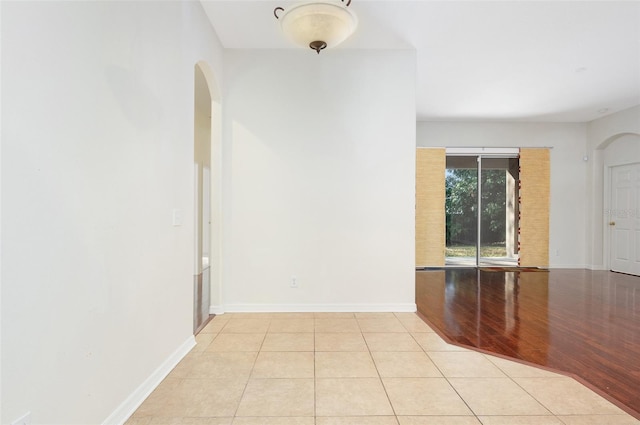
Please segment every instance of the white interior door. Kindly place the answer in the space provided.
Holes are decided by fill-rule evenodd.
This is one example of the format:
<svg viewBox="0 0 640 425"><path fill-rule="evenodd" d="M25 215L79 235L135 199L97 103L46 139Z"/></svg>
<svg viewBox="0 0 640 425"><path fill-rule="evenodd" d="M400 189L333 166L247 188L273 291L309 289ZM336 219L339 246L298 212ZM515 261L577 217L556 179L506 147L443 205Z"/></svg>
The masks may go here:
<svg viewBox="0 0 640 425"><path fill-rule="evenodd" d="M611 168L611 207L609 217L609 223L611 242L610 246L611 270L640 276L640 164L631 164Z"/></svg>

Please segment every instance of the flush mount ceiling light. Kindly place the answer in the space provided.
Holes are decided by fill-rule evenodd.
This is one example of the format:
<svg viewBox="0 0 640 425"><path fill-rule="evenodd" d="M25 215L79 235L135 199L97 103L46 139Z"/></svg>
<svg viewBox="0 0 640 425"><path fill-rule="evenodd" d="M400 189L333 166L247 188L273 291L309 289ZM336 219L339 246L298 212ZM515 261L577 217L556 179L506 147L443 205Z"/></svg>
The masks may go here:
<svg viewBox="0 0 640 425"><path fill-rule="evenodd" d="M294 5L286 10L281 7L274 8L274 15L280 22L282 30L288 38L298 45L311 48L319 54L321 50L335 46L341 43L355 31L358 21L356 16L348 8L352 0L331 1L325 0Z"/></svg>

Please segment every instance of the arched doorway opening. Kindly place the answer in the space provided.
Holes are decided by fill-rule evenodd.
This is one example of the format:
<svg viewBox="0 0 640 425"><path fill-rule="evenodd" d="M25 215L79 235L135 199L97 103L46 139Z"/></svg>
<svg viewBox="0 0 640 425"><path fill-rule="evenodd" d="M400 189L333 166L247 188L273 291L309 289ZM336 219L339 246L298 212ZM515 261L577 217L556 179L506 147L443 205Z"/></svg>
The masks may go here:
<svg viewBox="0 0 640 425"><path fill-rule="evenodd" d="M198 62L194 68L194 281L194 334L198 333L207 322L211 313L220 308L212 307L221 305L221 287L220 282L221 260L221 236L220 191L221 181L220 140L221 136L220 121L220 104L219 93L215 79L209 66L204 62Z"/></svg>
<svg viewBox="0 0 640 425"><path fill-rule="evenodd" d="M603 231L603 251L604 263L609 270L631 274L640 275L640 240L637 240L640 233L640 212L637 207L640 203L640 135L635 133L619 133L608 138L598 146L600 161L603 172L603 198L604 210Z"/></svg>

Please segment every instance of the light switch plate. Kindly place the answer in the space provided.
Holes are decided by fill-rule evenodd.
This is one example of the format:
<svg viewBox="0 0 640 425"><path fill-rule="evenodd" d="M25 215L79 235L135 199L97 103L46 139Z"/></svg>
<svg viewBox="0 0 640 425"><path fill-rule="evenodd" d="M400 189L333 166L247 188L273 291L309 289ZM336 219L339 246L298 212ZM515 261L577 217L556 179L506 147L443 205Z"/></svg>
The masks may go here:
<svg viewBox="0 0 640 425"><path fill-rule="evenodd" d="M181 209L173 209L172 212L172 225L175 226L180 226L183 224L183 220L182 211Z"/></svg>

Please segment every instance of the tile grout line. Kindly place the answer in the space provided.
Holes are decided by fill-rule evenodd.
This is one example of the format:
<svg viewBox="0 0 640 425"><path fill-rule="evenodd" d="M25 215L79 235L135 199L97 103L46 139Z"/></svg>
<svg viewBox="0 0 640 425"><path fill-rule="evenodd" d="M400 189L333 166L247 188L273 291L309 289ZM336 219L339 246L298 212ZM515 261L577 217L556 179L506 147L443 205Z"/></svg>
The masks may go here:
<svg viewBox="0 0 640 425"><path fill-rule="evenodd" d="M501 369L500 369L506 376L534 400L547 410L549 414L556 418L561 422L564 423L547 405L537 398L523 387L511 376ZM551 379L555 379L557 378L553 378Z"/></svg>
<svg viewBox="0 0 640 425"><path fill-rule="evenodd" d="M314 388L314 397L313 402L314 400L313 415L313 423L317 425L317 381L316 358L316 319L314 314L313 323L313 361L314 373L313 377L314 381L313 380Z"/></svg>
<svg viewBox="0 0 640 425"><path fill-rule="evenodd" d="M252 375L260 353L265 342L269 327L271 324L271 320L269 317L269 326L267 326L267 330L264 335L261 343L255 358L248 377L241 394L237 405L232 418L232 423L235 422L240 405L243 399L245 394ZM232 318L226 323L228 324L234 318Z"/></svg>
<svg viewBox="0 0 640 425"><path fill-rule="evenodd" d="M483 423L476 413L471 407L468 403L451 383L448 378L437 364L431 357L425 347L424 347L416 340L414 335L411 332L410 334L415 341L421 348L425 354L433 364L451 388L455 392L472 414L475 419L481 424ZM446 352L445 350L441 352Z"/></svg>
<svg viewBox="0 0 640 425"><path fill-rule="evenodd" d="M370 348L363 333L361 331L361 335L367 347L368 353L370 358L374 365L377 374L388 401L389 404L393 413L394 418L397 424L399 424L399 421L397 413L389 396L388 391L385 385L377 365L373 356Z"/></svg>

